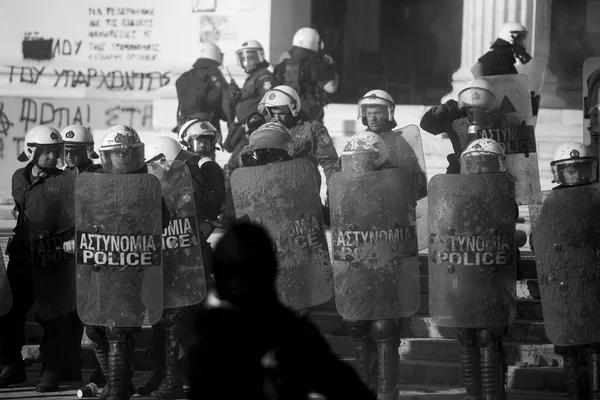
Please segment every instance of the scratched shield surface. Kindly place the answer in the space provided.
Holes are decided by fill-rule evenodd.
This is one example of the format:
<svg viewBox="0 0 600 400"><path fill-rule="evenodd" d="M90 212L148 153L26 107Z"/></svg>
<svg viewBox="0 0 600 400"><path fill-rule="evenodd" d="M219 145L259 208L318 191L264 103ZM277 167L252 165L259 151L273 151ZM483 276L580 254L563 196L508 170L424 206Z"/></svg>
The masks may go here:
<svg viewBox="0 0 600 400"><path fill-rule="evenodd" d="M4 315L9 312L12 307L12 295L10 286L7 275L6 270L4 263L4 257L0 257L0 317ZM0 245L0 255L2 255L2 248Z"/></svg>
<svg viewBox="0 0 600 400"><path fill-rule="evenodd" d="M323 226L322 209L315 167L307 158L255 167L236 168L231 177L231 186L236 215L239 218L247 215L252 221L262 224L268 231L277 244L279 267L276 285L278 294L282 302L292 309L297 310L322 304L330 300L333 295L333 276L329 252Z"/></svg>
<svg viewBox="0 0 600 400"><path fill-rule="evenodd" d="M416 212L413 173L403 168L364 172L344 172L333 175L329 184L332 231L332 246L334 254L334 275L336 308L343 318L349 320L371 320L406 317L413 315L420 307L420 283L416 229Z"/></svg>
<svg viewBox="0 0 600 400"><path fill-rule="evenodd" d="M63 243L74 238L74 186L75 174L68 172L47 178L33 188L36 198L42 198L43 202L38 202L28 207L26 199L25 215L29 222L33 269L33 285L35 297L34 309L37 315L43 319L53 319L66 315L76 309L75 286L75 264L74 256L63 251Z"/></svg>
<svg viewBox="0 0 600 400"><path fill-rule="evenodd" d="M497 112L501 122L501 129L484 129L478 131L478 138L488 137L497 141L503 146L506 154L506 171L512 176L515 183L515 192L516 200L519 205L526 205L532 194L541 191L540 183L536 140L535 135L535 119L532 112L531 96L529 79L523 74L506 75L488 76L482 78L492 87L497 103ZM510 134L503 133L506 128L513 132Z"/></svg>
<svg viewBox="0 0 600 400"><path fill-rule="evenodd" d="M509 176L503 173L465 175L435 175L429 183L429 227L430 233L429 256L429 301L430 313L435 323L445 327L496 327L509 325L516 317L516 272L515 245L516 207L514 197L514 185Z"/></svg>
<svg viewBox="0 0 600 400"><path fill-rule="evenodd" d="M156 176L160 181L162 189L162 195L170 214L170 220L169 227L163 230L163 308L174 308L198 304L205 298L207 290L204 266L191 177L189 169L185 163L180 161L167 161L160 163L148 163L148 173Z"/></svg>
<svg viewBox="0 0 600 400"><path fill-rule="evenodd" d="M77 311L82 321L89 325L132 327L153 325L161 319L163 308L162 255L162 210L161 187L159 180L151 174L118 174L84 173L77 178L75 186L75 214L77 277ZM118 262L108 265L98 265L95 259L86 262L83 258L84 250L100 246L102 234L133 238L152 237L156 248L151 254L151 265L141 267L124 263L117 257ZM84 246L83 237L92 239Z"/></svg>
<svg viewBox="0 0 600 400"><path fill-rule="evenodd" d="M419 250L427 249L428 235L428 225L427 174L425 158L422 142L421 133L419 127L415 125L409 125L380 135L387 146L389 160L398 166L405 167L413 171L414 177L414 185L417 201L417 233Z"/></svg>
<svg viewBox="0 0 600 400"><path fill-rule="evenodd" d="M515 66L519 74L522 74L527 76L530 83L530 87L533 92L538 95L542 93L542 89L545 77L548 60L546 57L534 57L526 64L520 64Z"/></svg>
<svg viewBox="0 0 600 400"><path fill-rule="evenodd" d="M531 238L533 242L535 241L535 234L539 217L544 202L548 196L552 191L550 190L534 193L531 197L528 205L530 220L530 233L535 233ZM529 244L534 247L534 242Z"/></svg>
<svg viewBox="0 0 600 400"><path fill-rule="evenodd" d="M543 204L536 229L544 234L535 236L536 263L540 289L545 330L550 341L557 345L582 345L600 342L600 309L597 305L600 294L600 275L598 271L600 264L600 189L596 184L551 191Z"/></svg>

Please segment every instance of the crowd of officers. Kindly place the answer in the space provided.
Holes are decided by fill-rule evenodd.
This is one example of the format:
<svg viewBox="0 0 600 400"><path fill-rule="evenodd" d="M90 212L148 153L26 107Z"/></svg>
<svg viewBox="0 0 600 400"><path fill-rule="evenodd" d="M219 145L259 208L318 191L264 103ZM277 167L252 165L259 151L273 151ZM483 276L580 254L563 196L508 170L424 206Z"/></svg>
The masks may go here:
<svg viewBox="0 0 600 400"><path fill-rule="evenodd" d="M24 151L18 159L28 164L13 174L12 192L18 217L14 236L7 249L10 259L7 271L13 297L13 308L0 319L0 341L2 361L0 387L26 381L25 366L21 356L26 314L37 299L32 284L32 264L27 210L42 206L44 183L54 175L88 173L136 174L149 172L146 163L161 160L185 162L191 173L199 223L214 224L217 219L228 222L235 220L230 181L232 171L241 167L253 167L305 158L312 163L320 186L319 165L327 181L347 168L355 172L376 171L399 168L389 160L386 144L379 136L396 128L393 97L381 89L368 92L358 101L358 117L367 128L353 137L339 158L322 118L329 96L336 91L338 79L333 62L323 51L322 39L313 28L301 28L294 37L293 46L271 73L260 42L249 40L235 53L248 76L242 88L227 83L219 69L223 55L213 43L204 43L201 56L176 82L179 104L176 129L178 140L161 136L144 146L134 128L118 125L107 129L96 154L91 130L76 124L59 131L49 126L36 126L26 134ZM362 398L395 399L398 394L398 348L400 341L399 319L345 320L349 333L354 340L358 374L365 386L354 383L354 374L335 362L330 351L311 325L297 325L298 318L277 307L273 287L276 265L272 245L258 226L236 224L213 252L207 241L212 229L207 229L202 239L205 272L211 288L216 284L217 292L209 295L202 308L209 308L192 324L197 307L165 312L160 322L154 325L150 353L154 366L153 375L143 387L133 387L133 334L136 330L117 327L85 326L86 335L92 340L99 366L91 380L108 383L100 398L107 399L127 399L136 393L157 398L176 398L182 395L185 381L177 366L181 363L178 342L192 330L203 338L210 338L221 345L186 349L191 398L213 398L252 389L238 386L236 373L243 374L255 364L232 360L240 354L256 357L249 349L254 345L241 331L246 330L267 350L275 346L305 349L288 354L282 365L293 365L294 358L316 353L302 343L303 339L322 350L322 377L306 372L317 364L291 366L283 380L265 373L280 384L270 388L284 394L282 383L298 384L297 391L327 393L329 398ZM505 172L503 148L491 139L463 140L474 115L493 111L478 94L490 91L485 82L477 79L465 88L463 101L451 100L426 112L421 122L422 128L434 134L447 132L455 152L448 156L448 174L485 174ZM507 326L459 329L461 360L468 398L506 399L506 356L501 342ZM43 364L36 392L58 391L60 381L81 381L80 345L84 328L75 310L65 315L35 315L44 330L40 347ZM515 57L528 62L523 43L528 31L520 24L508 23L490 51L473 68L474 77L515 73ZM569 143L560 147L551 165L555 179L564 188L591 183L594 159L586 145ZM582 374L570 367L570 394L576 399L585 388L574 383ZM223 170L215 161L215 151L222 147L233 155ZM276 355L259 353L263 369L277 369ZM223 312L223 302L250 313L239 316ZM220 119L228 123L229 135L224 142L220 132ZM575 362L566 358L576 350L563 348L566 369ZM322 204L325 224L330 225L328 200ZM265 269L249 275L246 263L256 268L259 261ZM72 240L63 246L66 252L74 252ZM266 332L292 335L288 341ZM275 319L288 329L278 329ZM375 364L370 357L376 347ZM252 328L253 323L269 328ZM304 376L316 382L302 382ZM593 386L595 399L600 391ZM58 169L59 158L65 167Z"/></svg>

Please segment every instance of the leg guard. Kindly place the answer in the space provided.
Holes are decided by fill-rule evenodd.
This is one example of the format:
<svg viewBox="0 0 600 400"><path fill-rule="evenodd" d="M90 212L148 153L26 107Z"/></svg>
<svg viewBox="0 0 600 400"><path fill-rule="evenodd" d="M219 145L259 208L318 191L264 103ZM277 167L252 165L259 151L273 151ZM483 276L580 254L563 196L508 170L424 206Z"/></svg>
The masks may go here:
<svg viewBox="0 0 600 400"><path fill-rule="evenodd" d="M597 346L592 346L587 350L588 370L589 381L590 399L593 400L600 400L600 349L594 348Z"/></svg>
<svg viewBox="0 0 600 400"><path fill-rule="evenodd" d="M150 357L153 367L153 373L149 380L142 386L136 388L136 393L143 396L149 396L153 391L157 390L165 376L165 343L166 333L163 321L167 313L166 309L163 316L159 322L152 326L152 333L151 348L149 349Z"/></svg>
<svg viewBox="0 0 600 400"><path fill-rule="evenodd" d="M480 353L477 341L477 334L475 329L467 328L458 328L458 332L457 336L460 344L461 354L460 358L461 362L462 374L465 383L467 394L467 399L476 399L480 397L481 393L480 364Z"/></svg>
<svg viewBox="0 0 600 400"><path fill-rule="evenodd" d="M165 353L166 367L165 369L166 375L160 384L159 388L151 393L151 398L162 399L174 399L184 396L182 383L178 370L179 348L180 341L179 340L181 314L176 310L165 310L164 326L166 329L166 344Z"/></svg>
<svg viewBox="0 0 600 400"><path fill-rule="evenodd" d="M501 364L498 341L498 336L489 329L478 329L478 340L482 351L481 362L482 399L487 400L497 400L503 398L503 385L500 366Z"/></svg>
<svg viewBox="0 0 600 400"><path fill-rule="evenodd" d="M133 344L129 334L122 328L116 328L108 327L107 332L109 347L109 353L108 357L109 365L107 380L108 395L105 400L128 400L132 394L130 381L133 375L132 352Z"/></svg>
<svg viewBox="0 0 600 400"><path fill-rule="evenodd" d="M575 347L569 346L555 346L555 352L563 357L564 371L566 378L566 387L570 400L582 400L584 397L582 392L581 379L579 369L579 353Z"/></svg>
<svg viewBox="0 0 600 400"><path fill-rule="evenodd" d="M371 325L371 321L345 321L348 332L354 343L354 352L358 373L363 382L368 386L372 385L372 376L370 370L370 354L369 337Z"/></svg>
<svg viewBox="0 0 600 400"><path fill-rule="evenodd" d="M86 334L91 341L98 363L107 383L100 395L100 400L104 400L108 397L111 390L109 387L111 381L108 381L109 371L109 346L104 327L85 325Z"/></svg>
<svg viewBox="0 0 600 400"><path fill-rule="evenodd" d="M378 368L378 399L395 399L397 396L397 387L399 358L398 349L400 340L399 337L399 330L396 321L390 320L378 320L373 322L371 332L373 338L377 344Z"/></svg>

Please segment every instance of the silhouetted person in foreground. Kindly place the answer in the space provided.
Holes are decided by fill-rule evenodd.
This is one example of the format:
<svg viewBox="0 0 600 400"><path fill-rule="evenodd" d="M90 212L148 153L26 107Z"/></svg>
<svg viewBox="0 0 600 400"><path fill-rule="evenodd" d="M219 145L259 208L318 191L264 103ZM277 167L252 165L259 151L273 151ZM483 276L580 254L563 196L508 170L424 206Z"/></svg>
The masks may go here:
<svg viewBox="0 0 600 400"><path fill-rule="evenodd" d="M196 318L194 329L195 340L190 353L189 381L191 385L190 399L307 399L310 392L318 393L329 399L375 399L375 395L362 383L353 369L335 356L321 335L308 319L297 316L278 301L275 290L277 267L274 244L262 228L248 223L236 223L220 240L215 250L214 271L216 286L220 302L212 308L201 311Z"/></svg>

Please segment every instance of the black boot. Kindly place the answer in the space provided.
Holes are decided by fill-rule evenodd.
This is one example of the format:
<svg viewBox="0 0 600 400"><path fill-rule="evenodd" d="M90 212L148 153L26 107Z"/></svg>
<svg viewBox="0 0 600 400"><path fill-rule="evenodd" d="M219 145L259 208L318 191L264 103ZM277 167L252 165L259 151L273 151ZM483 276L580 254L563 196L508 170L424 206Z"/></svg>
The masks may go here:
<svg viewBox="0 0 600 400"><path fill-rule="evenodd" d="M124 336L122 340L109 342L109 354L108 358L109 364L109 369L107 379L107 385L103 391L103 396L105 391L107 392L106 400L128 400L130 396L127 385L128 383L128 375L127 371L128 367L127 352L127 344Z"/></svg>
<svg viewBox="0 0 600 400"><path fill-rule="evenodd" d="M44 330L41 340L40 347L40 351L42 358L42 369L40 375L40 380L36 388L36 392L53 392L59 390L59 384L61 348L61 344L64 333L64 319L60 317L52 320L45 320L37 319Z"/></svg>
<svg viewBox="0 0 600 400"><path fill-rule="evenodd" d="M377 386L373 379L373 375L371 372L371 348L370 333L371 321L346 321L346 327L349 334L353 340L354 346L354 352L357 369L357 371L362 381L375 392L377 391Z"/></svg>
<svg viewBox="0 0 600 400"><path fill-rule="evenodd" d="M102 327L86 325L85 328L87 337L91 340L96 358L104 383L106 383L109 371L109 345L106 336L105 329ZM108 396L109 391L108 384L106 384L102 391L100 395L100 400L105 400ZM94 374L96 374L95 370Z"/></svg>
<svg viewBox="0 0 600 400"><path fill-rule="evenodd" d="M482 351L481 362L482 400L498 400L502 399L502 391L503 382L501 381L500 362L498 347L498 341L497 336L491 333L489 329L482 329L478 331L478 341Z"/></svg>
<svg viewBox="0 0 600 400"><path fill-rule="evenodd" d="M398 328L394 322L390 320L378 320L373 322L372 329L372 336L377 344L378 372L378 385L377 400L396 400L398 396L398 387L397 389L399 358L398 350L399 344L399 333Z"/></svg>
<svg viewBox="0 0 600 400"><path fill-rule="evenodd" d="M165 351L166 367L165 369L166 375L157 390L152 392L150 397L157 399L176 399L184 396L182 381L178 371L179 347L179 341L180 325L177 321L174 325L167 328L166 335L166 353Z"/></svg>
<svg viewBox="0 0 600 400"><path fill-rule="evenodd" d="M593 348L589 348L587 351L588 368L590 399L593 400L600 400L600 353Z"/></svg>
<svg viewBox="0 0 600 400"><path fill-rule="evenodd" d="M158 389L165 376L165 343L166 333L161 321L152 326L152 338L150 352L150 357L153 368L153 372L151 378L142 386L136 388L136 393L143 396L149 396L154 391Z"/></svg>
<svg viewBox="0 0 600 400"><path fill-rule="evenodd" d="M462 372L462 376L465 384L467 395L463 400L475 400L481 398L480 362L480 351L477 342L477 337L475 329L462 328L458 328L458 338L460 345L461 354L460 356Z"/></svg>
<svg viewBox="0 0 600 400"><path fill-rule="evenodd" d="M580 383L579 368L579 359L577 351L571 351L564 354L563 355L564 372L566 377L566 387L568 395L571 400L583 400L582 392Z"/></svg>
<svg viewBox="0 0 600 400"><path fill-rule="evenodd" d="M82 363L81 354L81 344L83 333L83 326L75 310L63 318L64 320L63 338L61 346L62 350L62 358L60 372L61 381L82 381L82 376L81 367Z"/></svg>

